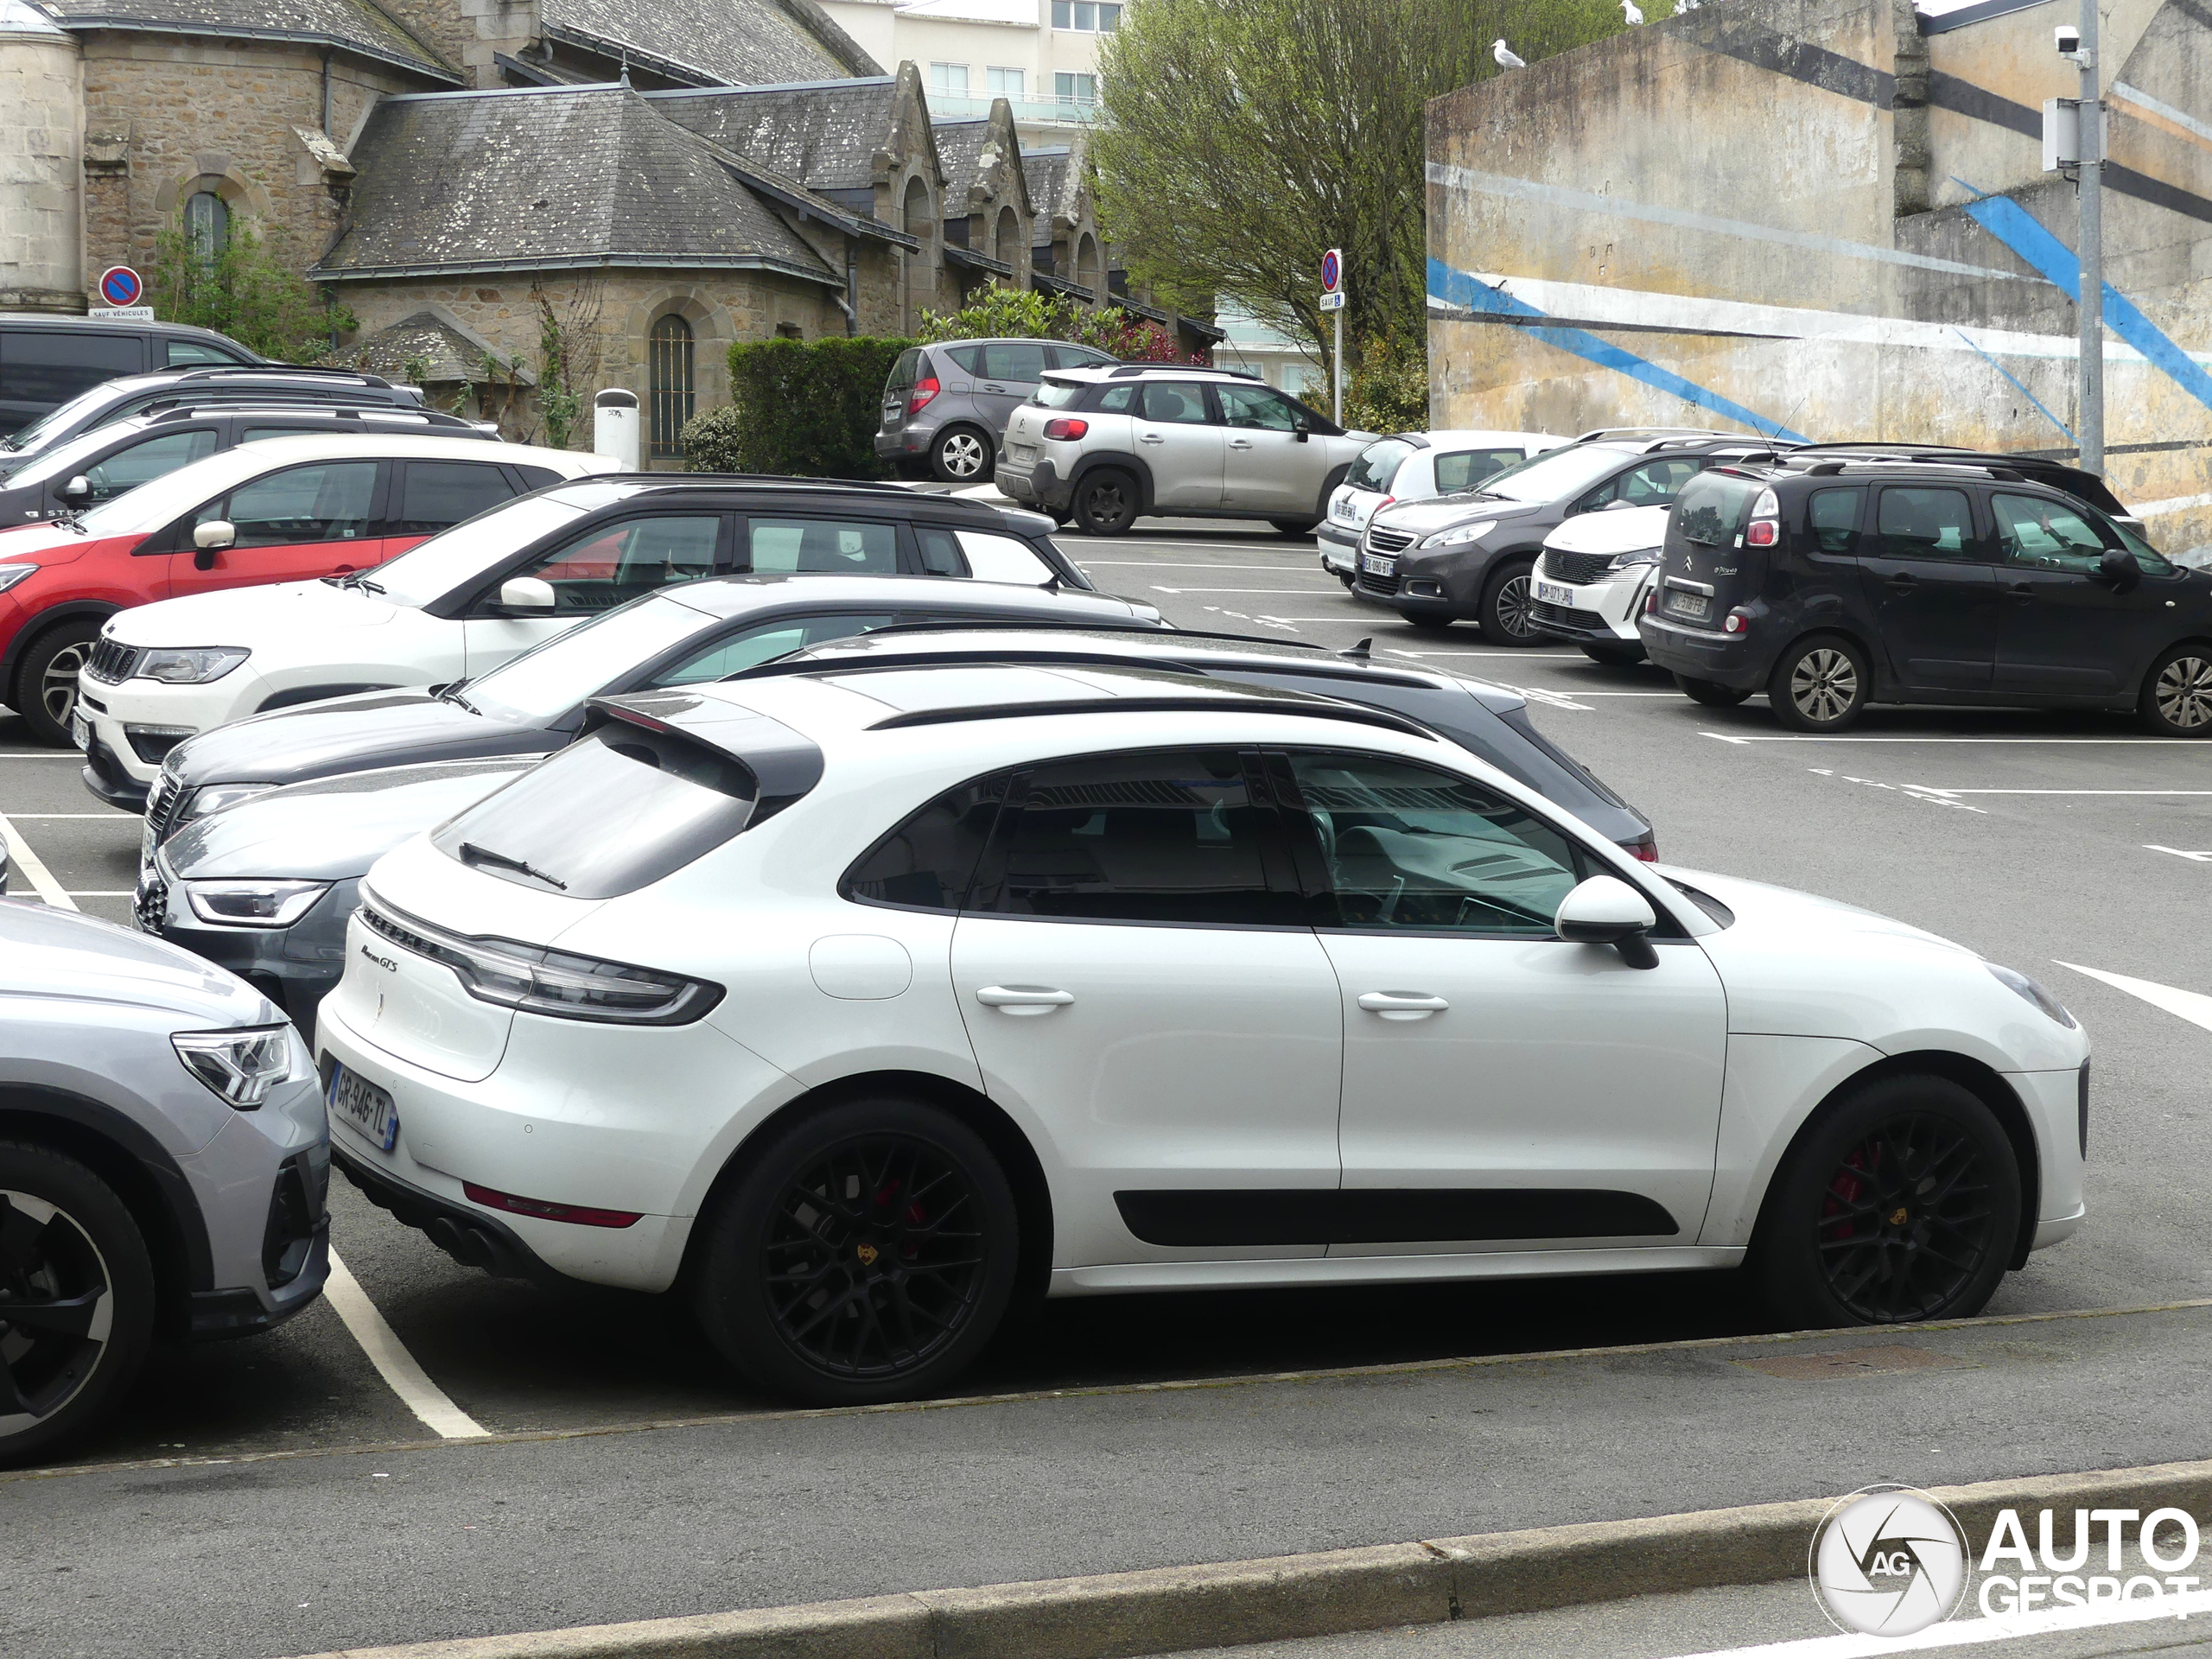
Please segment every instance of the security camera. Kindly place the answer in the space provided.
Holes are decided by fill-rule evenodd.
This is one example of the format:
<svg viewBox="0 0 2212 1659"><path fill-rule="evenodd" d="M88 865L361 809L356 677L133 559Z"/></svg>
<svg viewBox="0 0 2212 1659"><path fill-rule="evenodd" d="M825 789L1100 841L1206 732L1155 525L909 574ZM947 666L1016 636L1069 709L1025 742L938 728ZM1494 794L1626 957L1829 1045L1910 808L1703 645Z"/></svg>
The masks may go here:
<svg viewBox="0 0 2212 1659"><path fill-rule="evenodd" d="M2079 28L2069 25L2061 25L2055 29L2054 33L2056 52L2063 56L2072 56L2080 50L2081 40Z"/></svg>

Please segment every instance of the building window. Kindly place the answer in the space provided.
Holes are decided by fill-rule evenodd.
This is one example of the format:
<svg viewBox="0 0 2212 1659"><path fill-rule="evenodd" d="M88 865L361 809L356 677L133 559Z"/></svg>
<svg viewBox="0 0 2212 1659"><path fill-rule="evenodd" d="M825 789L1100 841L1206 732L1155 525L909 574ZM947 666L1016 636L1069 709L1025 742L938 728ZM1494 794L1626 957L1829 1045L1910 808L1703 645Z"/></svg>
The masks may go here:
<svg viewBox="0 0 2212 1659"><path fill-rule="evenodd" d="M969 67L963 63L931 62L930 91L935 93L963 97L969 92Z"/></svg>
<svg viewBox="0 0 2212 1659"><path fill-rule="evenodd" d="M692 327L682 316L671 314L653 322L649 335L649 372L650 456L654 459L680 459L683 453L681 440L683 427L692 418L695 404L695 343Z"/></svg>
<svg viewBox="0 0 2212 1659"><path fill-rule="evenodd" d="M213 191L202 190L190 195L184 207L185 233L196 257L203 263L211 264L227 245L230 226L229 209L220 196Z"/></svg>
<svg viewBox="0 0 2212 1659"><path fill-rule="evenodd" d="M1025 97L1025 73L1022 68L993 67L987 69L987 89L991 95L1003 95L1010 99L1020 100Z"/></svg>
<svg viewBox="0 0 2212 1659"><path fill-rule="evenodd" d="M1055 29L1084 32L1116 32L1122 6L1118 3L1094 3L1094 0L1052 0L1052 25Z"/></svg>
<svg viewBox="0 0 2212 1659"><path fill-rule="evenodd" d="M1054 75L1056 101L1064 105L1072 105L1086 109L1094 105L1096 100L1096 77L1092 74L1060 72Z"/></svg>

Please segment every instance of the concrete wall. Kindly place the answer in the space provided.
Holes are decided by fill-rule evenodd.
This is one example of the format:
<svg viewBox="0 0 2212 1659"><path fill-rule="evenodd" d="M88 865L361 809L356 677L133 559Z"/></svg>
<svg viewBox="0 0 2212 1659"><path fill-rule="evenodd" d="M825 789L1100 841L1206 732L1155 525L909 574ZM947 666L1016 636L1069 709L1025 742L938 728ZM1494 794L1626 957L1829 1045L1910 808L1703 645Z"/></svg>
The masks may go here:
<svg viewBox="0 0 2212 1659"><path fill-rule="evenodd" d="M0 309L81 311L86 305L86 277L83 269L79 204L81 68L77 41L38 18L0 10Z"/></svg>
<svg viewBox="0 0 2212 1659"><path fill-rule="evenodd" d="M2076 213L2073 186L2040 171L2040 103L2071 89L2075 71L2052 51L2050 27L2073 12L2048 3L1924 38L1903 0L1730 0L1467 88L1431 104L1428 122L1432 402L1438 423L1573 431L1621 424L1681 424L2068 453L2075 413L2075 306L2045 271L2070 282ZM2110 149L2126 174L2106 192L2106 276L2177 348L2164 370L2113 333L2107 346L2107 468L2121 499L2151 509L2152 537L2168 550L2211 556L2212 312L2212 33L2194 0L2119 0L2106 24L2105 66L2115 92Z"/></svg>

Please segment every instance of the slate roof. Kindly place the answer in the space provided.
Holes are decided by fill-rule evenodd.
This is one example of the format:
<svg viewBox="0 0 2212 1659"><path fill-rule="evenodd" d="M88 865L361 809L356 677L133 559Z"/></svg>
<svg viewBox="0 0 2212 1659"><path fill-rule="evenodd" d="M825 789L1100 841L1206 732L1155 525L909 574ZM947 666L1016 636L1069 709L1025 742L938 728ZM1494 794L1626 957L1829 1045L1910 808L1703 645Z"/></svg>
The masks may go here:
<svg viewBox="0 0 2212 1659"><path fill-rule="evenodd" d="M944 207L949 216L965 211L971 188L976 184L982 169L983 152L992 136L991 124L987 120L933 123L932 130L944 184Z"/></svg>
<svg viewBox="0 0 2212 1659"><path fill-rule="evenodd" d="M590 265L764 268L842 286L842 277L687 130L665 119L627 85L575 89L556 87L391 98L378 105L353 153L359 171L346 232L310 275L324 280Z"/></svg>
<svg viewBox="0 0 2212 1659"><path fill-rule="evenodd" d="M497 353L489 342L454 319L428 308L366 335L321 360L328 365L378 374L397 385L408 380L410 362L424 365L423 381L426 385L480 384L491 378L485 361ZM500 379L515 378L525 385L535 385L535 375L524 365L506 366L503 359Z"/></svg>
<svg viewBox="0 0 2212 1659"><path fill-rule="evenodd" d="M1076 218L1071 149L1065 149L1023 152L1023 169L1033 211L1033 242L1039 246L1050 246L1054 217Z"/></svg>
<svg viewBox="0 0 2212 1659"><path fill-rule="evenodd" d="M889 146L897 80L887 76L804 85L648 95L655 111L704 137L818 191L866 190L873 188L876 152Z"/></svg>
<svg viewBox="0 0 2212 1659"><path fill-rule="evenodd" d="M880 73L880 69L810 0L711 0L711 3L685 5L678 0L541 0L541 22L550 35L619 59L625 56L702 84L753 86Z"/></svg>
<svg viewBox="0 0 2212 1659"><path fill-rule="evenodd" d="M436 80L459 84L463 77L432 47L416 36L371 0L56 0L52 10L69 30L106 29L130 31L301 41L334 46L376 60L397 65Z"/></svg>

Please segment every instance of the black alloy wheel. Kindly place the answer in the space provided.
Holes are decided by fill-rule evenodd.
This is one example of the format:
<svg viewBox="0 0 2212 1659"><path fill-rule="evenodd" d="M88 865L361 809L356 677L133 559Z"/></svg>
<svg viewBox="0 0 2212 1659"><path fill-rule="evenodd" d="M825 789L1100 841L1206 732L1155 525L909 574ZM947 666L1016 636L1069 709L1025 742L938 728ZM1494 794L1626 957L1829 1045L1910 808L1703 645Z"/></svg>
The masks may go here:
<svg viewBox="0 0 2212 1659"><path fill-rule="evenodd" d="M1531 645L1541 643L1545 637L1535 628L1532 560L1524 558L1503 563L1487 582L1477 616L1481 631L1487 643L1505 646Z"/></svg>
<svg viewBox="0 0 2212 1659"><path fill-rule="evenodd" d="M1794 1148L1776 1181L1753 1255L1770 1300L1786 1323L1807 1327L1900 1323L1970 1316L1984 1307L2009 1263L2018 1229L2023 1184L2011 1143L1985 1103L1960 1084L1936 1077L1902 1077L1879 1080L1849 1097Z"/></svg>
<svg viewBox="0 0 2212 1659"><path fill-rule="evenodd" d="M1770 674L1768 689L1770 703L1780 724L1796 731L1823 734L1841 731L1854 724L1863 711L1872 687L1870 667L1863 654L1852 643L1838 635L1815 635L1794 644L1782 653Z"/></svg>
<svg viewBox="0 0 2212 1659"><path fill-rule="evenodd" d="M1137 514L1139 499L1135 479L1125 472L1105 468L1085 475L1077 485L1072 503L1074 520L1085 533L1096 536L1116 536L1128 529Z"/></svg>
<svg viewBox="0 0 2212 1659"><path fill-rule="evenodd" d="M153 1321L153 1280L144 1244L127 1210L109 1187L83 1165L42 1147L0 1141L0 1467L31 1461L94 1424L136 1377L149 1343Z"/></svg>
<svg viewBox="0 0 2212 1659"><path fill-rule="evenodd" d="M2192 642L2172 649L2158 658L2145 678L2138 709L2143 725L2156 735L2196 739L2212 738L2212 645Z"/></svg>
<svg viewBox="0 0 2212 1659"><path fill-rule="evenodd" d="M964 484L975 482L987 473L994 461L994 447L988 436L973 427L950 426L941 431L931 448L931 465L939 481Z"/></svg>
<svg viewBox="0 0 2212 1659"><path fill-rule="evenodd" d="M102 624L88 619L64 622L37 639L25 653L18 673L16 706L35 741L50 747L71 747L70 723L76 707L79 672L88 664Z"/></svg>
<svg viewBox="0 0 2212 1659"><path fill-rule="evenodd" d="M1745 701L1752 694L1748 690L1735 690L1708 680L1675 674L1674 677L1677 687L1692 701L1704 706L1719 708L1737 706Z"/></svg>
<svg viewBox="0 0 2212 1659"><path fill-rule="evenodd" d="M700 1282L699 1311L708 1335L736 1365L776 1392L822 1405L909 1398L939 1386L967 1365L1002 1319L1010 1295L1018 1254L1018 1223L1009 1187L988 1147L954 1116L917 1102L880 1100L847 1103L801 1121L758 1155L715 1212Z"/></svg>

